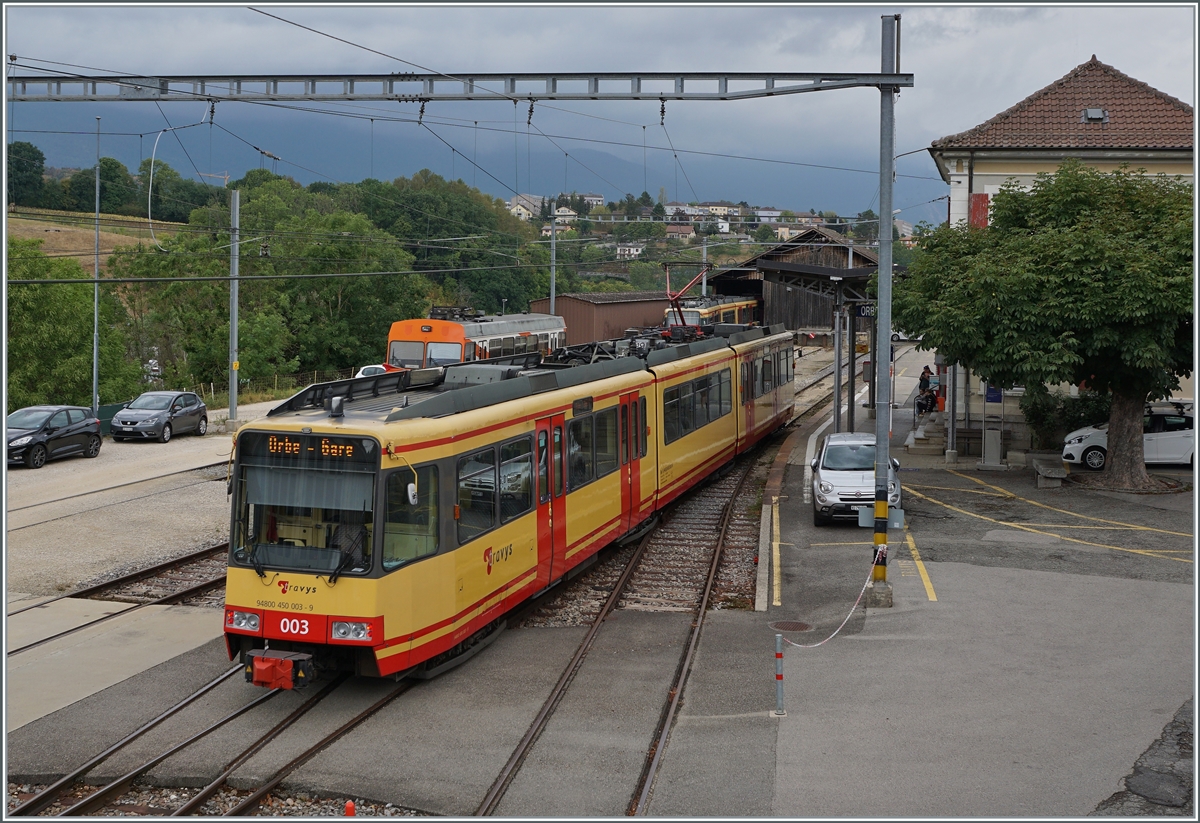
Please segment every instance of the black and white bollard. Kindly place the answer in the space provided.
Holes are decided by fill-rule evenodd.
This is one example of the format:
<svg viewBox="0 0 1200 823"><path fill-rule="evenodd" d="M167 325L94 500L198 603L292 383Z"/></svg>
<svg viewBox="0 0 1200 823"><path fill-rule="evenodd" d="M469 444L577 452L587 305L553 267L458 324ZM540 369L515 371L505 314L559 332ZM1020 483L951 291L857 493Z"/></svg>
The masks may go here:
<svg viewBox="0 0 1200 823"><path fill-rule="evenodd" d="M776 659L776 691L777 705L774 714L779 717L786 716L783 700L783 659L782 638L782 634L776 634L776 651L775 655Z"/></svg>

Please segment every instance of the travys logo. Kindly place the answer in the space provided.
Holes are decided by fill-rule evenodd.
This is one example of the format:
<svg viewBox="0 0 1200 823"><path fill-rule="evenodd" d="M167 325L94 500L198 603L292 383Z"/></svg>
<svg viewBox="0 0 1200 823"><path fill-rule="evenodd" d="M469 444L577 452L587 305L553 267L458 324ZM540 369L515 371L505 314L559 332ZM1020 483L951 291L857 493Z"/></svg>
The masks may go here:
<svg viewBox="0 0 1200 823"><path fill-rule="evenodd" d="M489 576L492 572L493 564L501 562L509 558L512 553L512 544L509 544L502 548L494 550L490 547L484 550L483 557L487 567L487 573Z"/></svg>
<svg viewBox="0 0 1200 823"><path fill-rule="evenodd" d="M293 593L298 594L313 594L317 590L315 586L290 586L289 580L281 580L276 583L281 588L281 594L287 594L290 588Z"/></svg>

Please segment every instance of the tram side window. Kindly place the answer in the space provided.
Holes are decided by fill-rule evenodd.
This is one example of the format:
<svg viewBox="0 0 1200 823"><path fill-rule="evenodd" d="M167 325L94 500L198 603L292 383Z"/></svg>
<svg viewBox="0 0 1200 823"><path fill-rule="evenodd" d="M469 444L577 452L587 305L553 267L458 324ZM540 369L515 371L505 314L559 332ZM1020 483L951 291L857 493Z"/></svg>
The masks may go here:
<svg viewBox="0 0 1200 823"><path fill-rule="evenodd" d="M498 338L488 340L488 350L487 357L492 358L499 357L502 349L502 341Z"/></svg>
<svg viewBox="0 0 1200 823"><path fill-rule="evenodd" d="M647 416L647 401L644 396L639 398L639 406L640 416L635 412L634 421L635 429L639 432L640 440L640 450L639 457L645 457L648 453L648 445L649 423Z"/></svg>
<svg viewBox="0 0 1200 823"><path fill-rule="evenodd" d="M731 369L724 369L720 375L720 413L722 416L729 413L732 409Z"/></svg>
<svg viewBox="0 0 1200 823"><path fill-rule="evenodd" d="M694 402L693 423L693 428L697 429L707 424L709 420L708 409L708 401L709 393L708 376L692 381Z"/></svg>
<svg viewBox="0 0 1200 823"><path fill-rule="evenodd" d="M708 375L708 419L713 422L722 416L720 394L721 396L721 382L724 372Z"/></svg>
<svg viewBox="0 0 1200 823"><path fill-rule="evenodd" d="M595 437L596 472L596 478L605 476L618 468L617 408L613 407L599 412L594 415Z"/></svg>
<svg viewBox="0 0 1200 823"><path fill-rule="evenodd" d="M532 446L530 438L526 437L503 445L501 449L500 482L500 506L501 522L506 523L529 511L532 506Z"/></svg>
<svg viewBox="0 0 1200 823"><path fill-rule="evenodd" d="M515 339L512 337L505 337L502 341L502 345L501 356L510 356L515 354Z"/></svg>
<svg viewBox="0 0 1200 823"><path fill-rule="evenodd" d="M538 454L537 458L538 474L538 491L540 503L545 503L550 499L549 478L549 454L548 437L546 431L540 431L538 435Z"/></svg>
<svg viewBox="0 0 1200 823"><path fill-rule="evenodd" d="M573 491L591 481L594 476L593 433L593 418L589 415L571 420L568 425L567 439L568 467L569 474L568 483L568 491Z"/></svg>
<svg viewBox="0 0 1200 823"><path fill-rule="evenodd" d="M457 533L460 544L466 543L495 526L495 499L496 481L495 448L489 448L459 459L457 471Z"/></svg>
<svg viewBox="0 0 1200 823"><path fill-rule="evenodd" d="M418 468L415 477L417 503L412 505L409 495L409 488L414 482L414 472L406 467L389 474L386 483L386 510L382 554L383 571L391 571L411 561L436 554L438 549L438 473L436 465Z"/></svg>
<svg viewBox="0 0 1200 823"><path fill-rule="evenodd" d="M681 435L681 430L679 418L679 387L674 387L663 392L664 444L668 444L678 439Z"/></svg>
<svg viewBox="0 0 1200 823"><path fill-rule="evenodd" d="M549 335L546 333L539 333L538 336L540 352L547 353L549 352Z"/></svg>
<svg viewBox="0 0 1200 823"><path fill-rule="evenodd" d="M763 373L763 386L762 393L767 393L773 390L774 386L774 355L769 354L762 359Z"/></svg>
<svg viewBox="0 0 1200 823"><path fill-rule="evenodd" d="M736 323L736 310L729 310L722 313L722 323Z"/></svg>

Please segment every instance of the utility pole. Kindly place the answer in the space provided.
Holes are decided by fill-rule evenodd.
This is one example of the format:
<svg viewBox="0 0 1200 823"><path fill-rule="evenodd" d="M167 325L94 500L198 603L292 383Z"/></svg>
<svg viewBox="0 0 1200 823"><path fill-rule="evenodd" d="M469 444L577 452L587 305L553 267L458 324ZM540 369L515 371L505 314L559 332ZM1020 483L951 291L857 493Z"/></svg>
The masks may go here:
<svg viewBox="0 0 1200 823"><path fill-rule="evenodd" d="M95 251L94 318L93 353L92 387L92 411L95 416L99 415L98 388L99 329L100 227L100 117L96 117L97 123L97 142L95 184Z"/></svg>
<svg viewBox="0 0 1200 823"><path fill-rule="evenodd" d="M230 297L230 336L229 353L230 367L229 412L228 422L232 430L237 431L237 401L239 364L238 359L238 316L239 258L240 192L237 188L230 192L231 220Z"/></svg>
<svg viewBox="0 0 1200 823"><path fill-rule="evenodd" d="M892 607L892 590L887 581L889 468L892 407L892 389L888 381L879 379L877 369L874 540L874 561L871 590L868 605L879 607ZM881 334L886 334L890 344L892 309L892 258L893 182L895 162L894 129L894 85L880 85L881 102L880 117L880 214L885 215L887 242L880 242L879 251L877 324ZM881 72L894 72L898 67L898 34L900 15L882 15ZM881 236L885 229L880 225Z"/></svg>
<svg viewBox="0 0 1200 823"><path fill-rule="evenodd" d="M707 235L705 235L703 239L702 256L703 269L702 270L702 297L707 296Z"/></svg>
<svg viewBox="0 0 1200 823"><path fill-rule="evenodd" d="M549 313L555 316L556 284L556 237L557 233L556 218L556 214L552 214L551 221L551 226L552 230L551 237L551 262L550 285L550 292Z"/></svg>
<svg viewBox="0 0 1200 823"><path fill-rule="evenodd" d="M841 432L842 371L843 323L842 319L843 301L842 277L832 276L830 278L835 284L835 301L833 309L834 347L834 389L833 428L835 433Z"/></svg>

